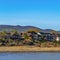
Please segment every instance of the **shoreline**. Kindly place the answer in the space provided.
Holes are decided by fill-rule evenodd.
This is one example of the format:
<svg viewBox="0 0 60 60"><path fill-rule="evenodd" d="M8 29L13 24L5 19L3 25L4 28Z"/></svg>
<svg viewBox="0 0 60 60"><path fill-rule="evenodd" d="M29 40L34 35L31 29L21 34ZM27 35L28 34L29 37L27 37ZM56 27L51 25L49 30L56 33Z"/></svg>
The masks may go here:
<svg viewBox="0 0 60 60"><path fill-rule="evenodd" d="M41 47L29 46L0 46L0 53L7 52L13 52L11 53L16 52L60 52L60 47Z"/></svg>

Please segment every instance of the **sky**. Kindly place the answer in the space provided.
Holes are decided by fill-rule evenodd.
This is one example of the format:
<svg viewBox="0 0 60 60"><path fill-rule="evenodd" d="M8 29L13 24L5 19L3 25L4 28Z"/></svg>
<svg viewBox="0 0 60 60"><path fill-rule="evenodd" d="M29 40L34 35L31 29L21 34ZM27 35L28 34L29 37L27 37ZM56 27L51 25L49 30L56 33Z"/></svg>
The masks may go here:
<svg viewBox="0 0 60 60"><path fill-rule="evenodd" d="M60 0L0 0L0 25L15 25L28 26L26 25L30 26L34 26L38 27L42 29L52 29L60 31Z"/></svg>

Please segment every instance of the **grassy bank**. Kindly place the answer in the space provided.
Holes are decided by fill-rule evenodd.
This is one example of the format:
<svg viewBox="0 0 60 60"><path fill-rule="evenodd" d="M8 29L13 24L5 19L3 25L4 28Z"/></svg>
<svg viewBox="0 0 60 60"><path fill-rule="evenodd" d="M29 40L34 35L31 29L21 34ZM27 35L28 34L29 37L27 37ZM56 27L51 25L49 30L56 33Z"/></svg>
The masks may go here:
<svg viewBox="0 0 60 60"><path fill-rule="evenodd" d="M0 52L60 52L60 47L41 47L29 46L1 46L0 48Z"/></svg>

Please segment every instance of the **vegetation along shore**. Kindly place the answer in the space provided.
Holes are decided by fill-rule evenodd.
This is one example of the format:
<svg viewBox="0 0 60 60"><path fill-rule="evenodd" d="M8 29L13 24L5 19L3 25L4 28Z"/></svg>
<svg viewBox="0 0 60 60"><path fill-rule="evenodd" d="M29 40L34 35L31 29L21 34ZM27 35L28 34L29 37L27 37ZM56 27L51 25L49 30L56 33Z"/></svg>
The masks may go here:
<svg viewBox="0 0 60 60"><path fill-rule="evenodd" d="M60 33L56 32L58 31L53 31L53 30L49 32L44 31L46 32L42 31L38 30L40 29L28 29L28 30L24 32L20 32L16 30L9 31L9 32L5 30L4 31L0 31L0 52L4 52L11 51L11 52L14 51L18 51L16 52L20 51L23 52L21 51L26 51L24 52L29 51L60 51Z"/></svg>

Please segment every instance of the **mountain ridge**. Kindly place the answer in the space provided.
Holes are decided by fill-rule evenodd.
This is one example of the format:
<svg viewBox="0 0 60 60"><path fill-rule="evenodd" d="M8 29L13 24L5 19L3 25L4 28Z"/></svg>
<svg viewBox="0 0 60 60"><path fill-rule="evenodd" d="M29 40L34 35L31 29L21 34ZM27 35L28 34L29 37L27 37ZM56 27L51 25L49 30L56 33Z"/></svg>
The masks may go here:
<svg viewBox="0 0 60 60"><path fill-rule="evenodd" d="M30 30L35 30L43 32L49 32L53 31L58 32L60 33L60 31L58 31L50 29L43 29L33 26L26 26L14 25L0 25L0 31L3 31L4 30L8 32L14 30L16 30L20 32L24 32Z"/></svg>

